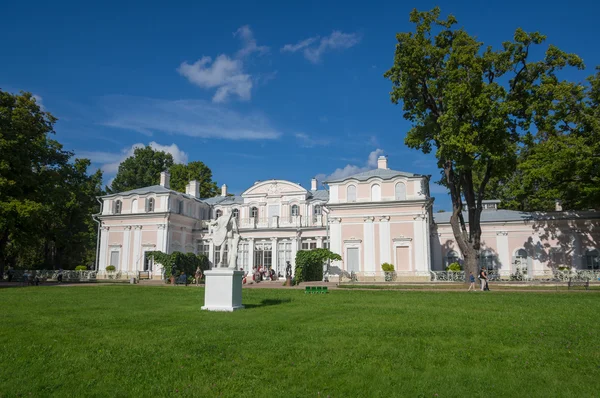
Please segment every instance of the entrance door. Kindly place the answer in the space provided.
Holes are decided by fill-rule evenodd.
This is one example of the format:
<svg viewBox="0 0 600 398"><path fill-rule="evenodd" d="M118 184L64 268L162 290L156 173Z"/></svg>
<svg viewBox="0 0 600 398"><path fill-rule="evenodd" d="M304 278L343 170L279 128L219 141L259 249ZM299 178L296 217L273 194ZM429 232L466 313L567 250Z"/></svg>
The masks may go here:
<svg viewBox="0 0 600 398"><path fill-rule="evenodd" d="M360 268L359 263L359 249L357 248L348 248L347 251L347 262L348 272L359 272Z"/></svg>
<svg viewBox="0 0 600 398"><path fill-rule="evenodd" d="M395 248L396 256L396 269L400 271L410 271L410 264L409 247L403 246L398 246Z"/></svg>

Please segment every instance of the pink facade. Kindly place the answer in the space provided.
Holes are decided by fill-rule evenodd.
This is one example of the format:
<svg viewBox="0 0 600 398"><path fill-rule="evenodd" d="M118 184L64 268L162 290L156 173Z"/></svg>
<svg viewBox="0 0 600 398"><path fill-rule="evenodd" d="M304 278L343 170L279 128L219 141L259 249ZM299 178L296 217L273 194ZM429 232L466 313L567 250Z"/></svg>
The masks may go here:
<svg viewBox="0 0 600 398"><path fill-rule="evenodd" d="M207 199L199 198L193 181L185 194L169 190L167 175L160 179L164 184L103 197L103 209L98 218L102 224L98 262L98 270L112 264L121 272L134 273L146 270L159 277L162 271L144 253L156 250L170 253L175 251L203 253L214 263L220 250L212 242L212 232L206 228L206 221L234 212L240 231L241 239L237 266L247 271L258 266L271 267L282 276L288 261L293 267L297 251L325 247L341 255L343 260L331 263L330 274L345 277L354 274L366 280L383 280L382 263L392 263L400 280L430 280L433 271L442 271L452 262L462 262L462 256L455 242L449 223L449 213L432 213L433 200L429 194L429 176L389 170L386 157L378 160L378 169L327 182L329 190L318 190L314 179L310 191L290 181L272 180L258 182L238 196L228 196L225 185L221 196ZM482 238L481 265L505 275L525 273L530 277L546 274L557 268L594 269L599 267L600 213L593 212L522 213L497 209L498 201L488 201L482 214Z"/></svg>

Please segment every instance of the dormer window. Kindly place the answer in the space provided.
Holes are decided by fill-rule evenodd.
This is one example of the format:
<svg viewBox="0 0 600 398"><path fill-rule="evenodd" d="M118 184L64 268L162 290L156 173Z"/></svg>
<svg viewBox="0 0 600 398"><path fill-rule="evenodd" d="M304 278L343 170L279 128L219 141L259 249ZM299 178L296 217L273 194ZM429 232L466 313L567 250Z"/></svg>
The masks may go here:
<svg viewBox="0 0 600 398"><path fill-rule="evenodd" d="M218 209L220 210L216 210L215 214L215 218L218 218L222 216L223 214L222 210Z"/></svg>
<svg viewBox="0 0 600 398"><path fill-rule="evenodd" d="M154 198L148 198L146 202L146 212L154 212L155 204Z"/></svg>
<svg viewBox="0 0 600 398"><path fill-rule="evenodd" d="M180 200L178 203L178 214L182 214L183 216L184 212L184 204L183 200Z"/></svg>
<svg viewBox="0 0 600 398"><path fill-rule="evenodd" d="M356 202L356 187L355 185L351 185L347 187L347 201L350 202Z"/></svg>
<svg viewBox="0 0 600 398"><path fill-rule="evenodd" d="M292 205L291 210L291 215L294 216L299 216L299 206L297 205Z"/></svg>
<svg viewBox="0 0 600 398"><path fill-rule="evenodd" d="M395 185L395 200L406 200L406 186L404 183L400 182Z"/></svg>
<svg viewBox="0 0 600 398"><path fill-rule="evenodd" d="M251 217L255 219L259 218L258 217L258 208L256 207L252 207L251 210Z"/></svg>
<svg viewBox="0 0 600 398"><path fill-rule="evenodd" d="M122 208L122 204L121 200L116 200L114 203L113 213L116 214L121 214Z"/></svg>
<svg viewBox="0 0 600 398"><path fill-rule="evenodd" d="M237 209L233 209L233 216L235 219L239 219L239 209L235 208Z"/></svg>
<svg viewBox="0 0 600 398"><path fill-rule="evenodd" d="M320 205L315 205L313 209L313 222L316 222L318 219L322 214L322 206Z"/></svg>

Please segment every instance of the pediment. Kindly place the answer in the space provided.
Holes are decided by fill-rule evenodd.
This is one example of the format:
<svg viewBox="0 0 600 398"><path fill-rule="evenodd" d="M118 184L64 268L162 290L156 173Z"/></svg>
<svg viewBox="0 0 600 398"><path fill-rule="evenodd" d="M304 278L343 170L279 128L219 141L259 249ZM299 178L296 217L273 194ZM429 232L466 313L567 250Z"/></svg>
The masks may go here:
<svg viewBox="0 0 600 398"><path fill-rule="evenodd" d="M244 197L271 196L281 197L283 195L303 194L304 195L308 194L308 191L300 185L284 180L269 180L267 181L259 182L245 191L242 195Z"/></svg>

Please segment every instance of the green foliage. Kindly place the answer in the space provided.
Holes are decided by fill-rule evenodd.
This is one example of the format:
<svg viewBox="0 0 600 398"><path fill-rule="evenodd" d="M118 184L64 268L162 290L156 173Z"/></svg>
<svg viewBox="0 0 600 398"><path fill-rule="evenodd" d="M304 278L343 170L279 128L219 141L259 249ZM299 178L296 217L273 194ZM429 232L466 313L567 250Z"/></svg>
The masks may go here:
<svg viewBox="0 0 600 398"><path fill-rule="evenodd" d="M90 161L86 159L73 159L73 153L64 151L61 144L50 138L56 119L50 113L42 111L30 93L15 95L0 91L0 267L7 263L19 268L59 268L71 269L82 263L94 264L97 227L90 214L99 212L99 205L94 196L102 194L101 185L102 173L98 171L88 176Z"/></svg>
<svg viewBox="0 0 600 398"><path fill-rule="evenodd" d="M294 278L294 284L300 284L301 282L312 281L319 281L323 280L323 266L327 260L341 260L341 258L338 254L334 253L327 249L319 248L317 249L297 251L295 263L296 263Z"/></svg>
<svg viewBox="0 0 600 398"><path fill-rule="evenodd" d="M105 270L106 268L106 272L107 271L111 272L116 270L116 267L113 265L110 265L106 266Z"/></svg>
<svg viewBox="0 0 600 398"><path fill-rule="evenodd" d="M168 279L173 275L178 276L181 272L185 272L188 277L194 275L197 267L201 268L203 272L209 269L209 260L205 255L201 254L175 252L171 254L167 254L160 251L152 251L147 254L154 258L155 263L163 265L163 278Z"/></svg>
<svg viewBox="0 0 600 398"><path fill-rule="evenodd" d="M557 73L566 66L583 68L583 61L575 55L565 53L553 46L549 46L542 60L529 61L531 55L539 52L532 47L543 43L545 36L517 29L512 41L504 42L500 51L485 46L462 28L456 28L457 20L452 15L440 20L440 8L425 12L411 11L410 21L415 24L415 32L398 33L394 64L384 75L393 83L391 98L393 103L402 102L405 119L412 123L412 127L406 135L405 144L426 153L434 152L442 177L441 183L449 189L453 207L453 214L450 220L458 246L463 254L469 271L474 272L477 266L476 255L481 245L481 229L480 220L482 205L490 180L510 177L516 168L518 147L523 135L533 127L540 131L547 131L548 117L554 113L555 101L567 84L558 80ZM467 222L463 216L463 199L469 209Z"/></svg>
<svg viewBox="0 0 600 398"><path fill-rule="evenodd" d="M170 187L174 190L185 193L185 188L189 181L194 180L199 181L200 191L200 197L205 198L214 197L220 193L216 182L212 181L212 170L200 161L193 161L186 165L182 164L173 164L169 170L171 176L170 179Z"/></svg>
<svg viewBox="0 0 600 398"><path fill-rule="evenodd" d="M81 266L76 266L75 269L77 271L83 271L87 270L87 266L83 265L79 265Z"/></svg>
<svg viewBox="0 0 600 398"><path fill-rule="evenodd" d="M455 272L461 271L462 269L461 265L457 262L453 262L446 267L446 271L450 271Z"/></svg>
<svg viewBox="0 0 600 398"><path fill-rule="evenodd" d="M380 265L382 266L381 267L384 272L394 272L394 265L389 263L384 263Z"/></svg>
<svg viewBox="0 0 600 398"><path fill-rule="evenodd" d="M170 168L173 164L173 159L172 155L163 151L158 151L149 146L141 148L136 148L133 155L122 162L119 166L118 171L110 187L106 190L112 193L121 192L154 185L158 184L160 180L160 173Z"/></svg>

